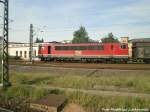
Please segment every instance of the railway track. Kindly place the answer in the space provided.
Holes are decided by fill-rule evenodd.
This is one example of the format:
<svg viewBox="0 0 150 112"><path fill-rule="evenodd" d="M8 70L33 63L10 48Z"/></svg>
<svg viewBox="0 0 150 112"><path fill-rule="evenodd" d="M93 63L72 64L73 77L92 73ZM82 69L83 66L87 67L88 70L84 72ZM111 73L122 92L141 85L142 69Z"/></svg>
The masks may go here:
<svg viewBox="0 0 150 112"><path fill-rule="evenodd" d="M144 97L149 98L150 96L150 94L146 93L138 93L134 92L120 91L103 90L98 90L84 89L70 88L59 87L49 86L42 86L32 85L28 85L22 84L22 86L29 86L35 88L39 88L51 90L58 90L70 92L79 92L88 94L93 95L98 95L102 96L100 95L109 96L126 96L130 97L128 96L137 97ZM19 84L12 84L16 86Z"/></svg>
<svg viewBox="0 0 150 112"><path fill-rule="evenodd" d="M31 66L46 67L55 67L59 68L57 67L64 68L76 68L91 69L111 69L126 70L150 70L150 64L100 64L96 63L98 64L90 63L56 63L40 62L34 62L33 64L26 62L10 62L11 65L15 65L26 66Z"/></svg>

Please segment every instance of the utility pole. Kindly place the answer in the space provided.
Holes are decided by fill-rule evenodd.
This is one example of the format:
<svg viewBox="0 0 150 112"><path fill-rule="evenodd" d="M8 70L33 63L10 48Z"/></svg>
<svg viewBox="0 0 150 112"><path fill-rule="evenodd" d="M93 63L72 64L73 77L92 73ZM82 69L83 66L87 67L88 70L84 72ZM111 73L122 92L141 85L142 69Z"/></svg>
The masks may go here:
<svg viewBox="0 0 150 112"><path fill-rule="evenodd" d="M29 52L29 59L32 64L33 49L33 24L30 24L30 37L29 41L30 45Z"/></svg>
<svg viewBox="0 0 150 112"><path fill-rule="evenodd" d="M0 3L3 3L4 5L4 18L3 35L2 50L2 84L0 84L4 87L7 87L11 85L11 83L9 81L9 67L8 56L9 58L8 53L8 43L9 29L9 0L0 0Z"/></svg>

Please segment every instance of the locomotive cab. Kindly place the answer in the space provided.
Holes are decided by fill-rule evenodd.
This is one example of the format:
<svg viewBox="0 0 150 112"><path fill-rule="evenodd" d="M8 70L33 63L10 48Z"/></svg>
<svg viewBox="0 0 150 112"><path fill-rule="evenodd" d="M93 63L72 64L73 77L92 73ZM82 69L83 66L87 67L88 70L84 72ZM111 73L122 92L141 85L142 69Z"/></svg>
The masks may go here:
<svg viewBox="0 0 150 112"><path fill-rule="evenodd" d="M39 45L39 49L38 52L39 56L38 56L42 61L46 60L45 61L49 59L51 55L51 45L47 44L43 45Z"/></svg>

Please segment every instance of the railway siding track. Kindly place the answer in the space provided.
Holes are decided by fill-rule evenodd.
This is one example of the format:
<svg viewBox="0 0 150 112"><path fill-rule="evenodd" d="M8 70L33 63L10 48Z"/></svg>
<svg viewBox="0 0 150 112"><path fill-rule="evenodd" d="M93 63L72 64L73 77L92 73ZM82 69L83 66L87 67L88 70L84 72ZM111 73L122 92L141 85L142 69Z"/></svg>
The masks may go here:
<svg viewBox="0 0 150 112"><path fill-rule="evenodd" d="M150 65L148 64L94 64L78 63L35 63L31 65L32 64L20 63L9 63L12 65L28 66L32 66L45 67L54 67L59 68L57 67L62 68L73 68L88 69L111 69L126 70L150 70Z"/></svg>
<svg viewBox="0 0 150 112"><path fill-rule="evenodd" d="M132 97L146 97L146 98L150 97L150 94L144 93L129 92L117 91L102 90L97 90L83 89L69 88L58 87L48 86L44 86L30 85L31 87L38 88L48 89L53 90L57 90L55 89L69 92L79 92L92 95L97 95L112 96L126 96L129 97L127 96ZM23 86L25 86L24 84Z"/></svg>

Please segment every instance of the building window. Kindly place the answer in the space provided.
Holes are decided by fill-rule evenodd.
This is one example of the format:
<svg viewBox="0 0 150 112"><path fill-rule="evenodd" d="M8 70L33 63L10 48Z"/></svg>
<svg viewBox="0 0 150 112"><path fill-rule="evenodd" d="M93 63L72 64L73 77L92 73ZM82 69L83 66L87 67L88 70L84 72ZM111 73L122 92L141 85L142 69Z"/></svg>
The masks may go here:
<svg viewBox="0 0 150 112"><path fill-rule="evenodd" d="M20 51L20 57L22 57L22 51Z"/></svg>
<svg viewBox="0 0 150 112"><path fill-rule="evenodd" d="M27 51L24 51L24 58L27 58Z"/></svg>
<svg viewBox="0 0 150 112"><path fill-rule="evenodd" d="M121 49L126 49L126 45L124 44L122 44L121 47Z"/></svg>
<svg viewBox="0 0 150 112"><path fill-rule="evenodd" d="M18 57L18 51L16 51L16 57Z"/></svg>

